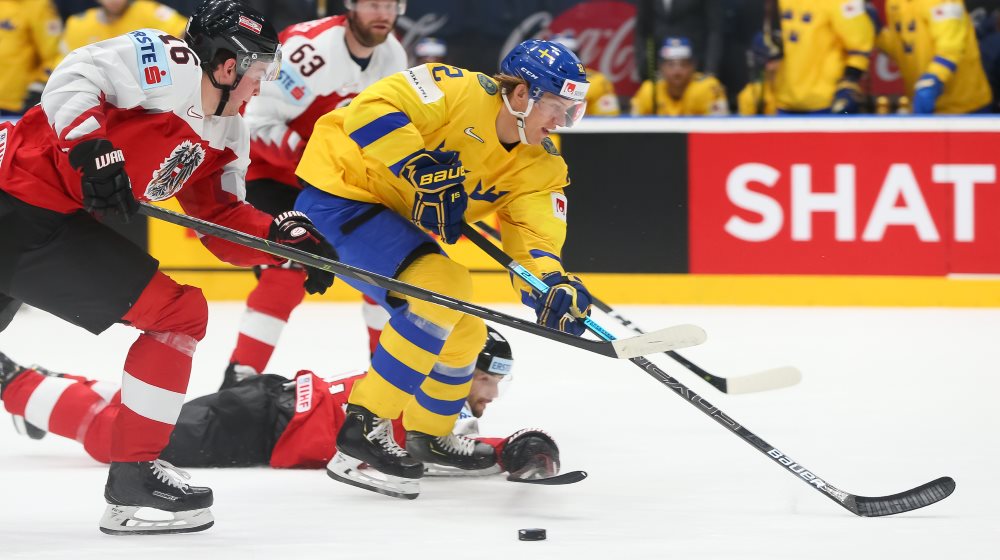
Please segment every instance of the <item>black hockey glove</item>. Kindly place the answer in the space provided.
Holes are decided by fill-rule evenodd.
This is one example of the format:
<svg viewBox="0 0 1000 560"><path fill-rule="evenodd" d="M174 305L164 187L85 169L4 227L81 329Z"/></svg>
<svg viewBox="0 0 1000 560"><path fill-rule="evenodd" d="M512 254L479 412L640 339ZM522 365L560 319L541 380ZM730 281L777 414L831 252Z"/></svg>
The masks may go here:
<svg viewBox="0 0 1000 560"><path fill-rule="evenodd" d="M311 253L317 256L334 260L339 258L335 250L315 227L305 214L297 211L288 211L277 216L271 225L267 239ZM307 265L307 278L304 284L306 291L311 294L323 294L333 283L335 274Z"/></svg>
<svg viewBox="0 0 1000 560"><path fill-rule="evenodd" d="M523 478L543 478L557 475L560 467L558 447L552 437L544 431L533 429L523 429L515 433L502 442L498 450L502 469L509 473L516 474Z"/></svg>
<svg viewBox="0 0 1000 560"><path fill-rule="evenodd" d="M399 175L410 182L416 190L411 220L428 230L437 233L445 244L453 244L462 236L461 230L468 201L468 197L463 185L465 172L457 152L445 151L426 151L420 153L405 163Z"/></svg>
<svg viewBox="0 0 1000 560"><path fill-rule="evenodd" d="M100 138L80 142L69 151L69 164L82 173L81 186L84 209L99 216L116 215L127 223L138 210L139 205L133 194L130 181L125 171L125 160L123 152L106 139Z"/></svg>
<svg viewBox="0 0 1000 560"><path fill-rule="evenodd" d="M547 327L560 330L576 336L582 335L586 329L583 323L577 320L588 317L591 310L592 298L580 279L576 275L551 272L544 275L541 279L551 288L546 295L534 292L537 323Z"/></svg>

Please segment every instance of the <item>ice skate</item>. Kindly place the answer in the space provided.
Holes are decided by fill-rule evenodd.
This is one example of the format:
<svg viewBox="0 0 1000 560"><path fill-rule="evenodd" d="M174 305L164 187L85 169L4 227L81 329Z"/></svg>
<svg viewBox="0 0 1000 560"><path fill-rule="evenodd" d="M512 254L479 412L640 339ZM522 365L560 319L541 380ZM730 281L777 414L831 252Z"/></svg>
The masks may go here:
<svg viewBox="0 0 1000 560"><path fill-rule="evenodd" d="M109 503L100 522L100 530L106 534L121 535L186 533L206 530L214 524L214 518L209 508L213 502L213 494L211 488L191 486L184 481L190 477L187 473L162 460L148 462L112 462L105 490L105 499Z"/></svg>
<svg viewBox="0 0 1000 560"><path fill-rule="evenodd" d="M27 370L12 360L0 351L0 399L9 383L13 382L17 377ZM12 420L16 431L20 434L25 435L32 439L37 440L43 439L47 432L43 429L36 426L27 421L23 416L17 415L12 415ZM40 373L50 375L51 372L39 369Z"/></svg>
<svg viewBox="0 0 1000 560"><path fill-rule="evenodd" d="M471 471L477 471L493 467L497 463L494 450L491 446L463 435L452 433L442 437L438 437L415 431L407 431L406 446L408 452L415 458L425 463Z"/></svg>
<svg viewBox="0 0 1000 560"><path fill-rule="evenodd" d="M348 404L345 421L337 437L337 452L327 466L327 474L332 478L341 482L389 496L414 500L419 494L419 479L423 474L423 465L398 445L393 436L391 420L378 417L364 407Z"/></svg>

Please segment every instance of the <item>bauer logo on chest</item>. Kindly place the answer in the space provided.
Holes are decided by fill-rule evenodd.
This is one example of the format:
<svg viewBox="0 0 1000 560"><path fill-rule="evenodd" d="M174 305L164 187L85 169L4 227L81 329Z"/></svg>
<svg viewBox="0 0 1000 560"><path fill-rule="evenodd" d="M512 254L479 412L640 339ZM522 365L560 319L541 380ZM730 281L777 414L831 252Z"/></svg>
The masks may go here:
<svg viewBox="0 0 1000 560"><path fill-rule="evenodd" d="M180 145L176 146L170 154L153 174L152 179L147 186L145 192L146 199L157 201L167 199L174 195L194 173L197 168L205 159L205 149L200 145L185 139Z"/></svg>

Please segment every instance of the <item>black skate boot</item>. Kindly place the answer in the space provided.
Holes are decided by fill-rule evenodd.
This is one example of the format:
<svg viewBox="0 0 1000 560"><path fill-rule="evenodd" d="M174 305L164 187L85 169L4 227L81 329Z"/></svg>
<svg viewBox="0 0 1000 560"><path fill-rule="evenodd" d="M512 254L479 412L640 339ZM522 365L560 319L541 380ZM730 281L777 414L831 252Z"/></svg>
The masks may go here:
<svg viewBox="0 0 1000 560"><path fill-rule="evenodd" d="M415 431L408 431L406 437L406 449L415 458L427 463L466 470L478 470L490 468L497 464L493 447L465 436L452 433L446 436L438 437Z"/></svg>
<svg viewBox="0 0 1000 560"><path fill-rule="evenodd" d="M27 370L12 360L0 351L0 400L2 397L3 393L11 382ZM25 435L32 439L37 440L43 439L47 432L25 420L24 416L16 415L12 415L14 426L17 433ZM47 372L41 371L39 372L47 374Z"/></svg>
<svg viewBox="0 0 1000 560"><path fill-rule="evenodd" d="M24 368L15 362L2 352L0 352L0 399L7 386L25 370Z"/></svg>
<svg viewBox="0 0 1000 560"><path fill-rule="evenodd" d="M260 374L252 367L233 362L229 364L224 373L224 378L219 390L223 390L232 387L247 379Z"/></svg>
<svg viewBox="0 0 1000 560"><path fill-rule="evenodd" d="M187 473L162 460L146 462L111 462L104 498L109 504L100 522L100 530L107 534L118 535L184 533L206 530L215 523L209 508L213 503L213 494L211 488L191 486L184 481L190 477ZM159 514L148 518L137 515L141 508L157 509Z"/></svg>
<svg viewBox="0 0 1000 560"><path fill-rule="evenodd" d="M337 437L337 452L327 466L327 473L333 479L389 496L414 500L419 494L419 479L423 474L423 465L412 457L397 444L393 436L392 424L390 420L378 417L364 407L349 403L346 412L346 417Z"/></svg>

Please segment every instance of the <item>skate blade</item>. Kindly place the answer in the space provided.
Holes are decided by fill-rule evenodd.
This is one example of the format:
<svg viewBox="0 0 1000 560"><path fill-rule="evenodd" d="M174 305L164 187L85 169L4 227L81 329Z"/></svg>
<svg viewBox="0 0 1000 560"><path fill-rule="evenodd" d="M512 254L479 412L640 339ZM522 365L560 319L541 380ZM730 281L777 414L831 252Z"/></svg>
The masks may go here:
<svg viewBox="0 0 1000 560"><path fill-rule="evenodd" d="M385 474L371 468L361 469L362 462L338 451L327 465L327 473L330 478L356 487L392 497L411 500L417 498L420 492L419 479L411 479Z"/></svg>
<svg viewBox="0 0 1000 560"><path fill-rule="evenodd" d="M157 509L137 506L124 506L109 504L100 522L100 531L106 534L119 536L126 535L143 535L199 532L210 528L214 523L214 517L208 508L177 512L168 512Z"/></svg>
<svg viewBox="0 0 1000 560"><path fill-rule="evenodd" d="M425 466L424 475L432 477L475 477L488 476L501 473L501 468L496 465L483 469L467 470L445 465L430 463L424 463Z"/></svg>

